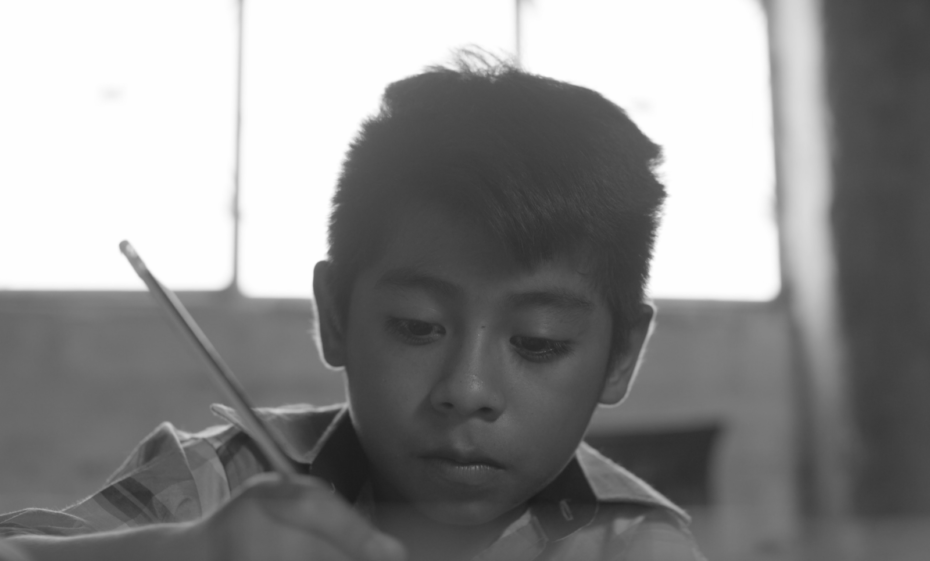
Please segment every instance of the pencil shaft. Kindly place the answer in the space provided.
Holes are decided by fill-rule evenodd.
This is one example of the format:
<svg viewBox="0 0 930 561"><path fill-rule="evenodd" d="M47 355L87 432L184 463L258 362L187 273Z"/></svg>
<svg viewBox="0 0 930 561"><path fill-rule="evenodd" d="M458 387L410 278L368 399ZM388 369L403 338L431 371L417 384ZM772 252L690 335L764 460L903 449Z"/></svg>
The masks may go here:
<svg viewBox="0 0 930 561"><path fill-rule="evenodd" d="M215 382L232 403L244 423L250 430L250 434L276 471L288 476L297 474L294 464L286 455L282 446L271 430L253 410L245 393L232 371L215 349L212 344L174 293L162 285L147 268L130 244L124 241L119 247L130 262L138 275L144 281L150 292L163 306L192 343L194 347L207 364Z"/></svg>

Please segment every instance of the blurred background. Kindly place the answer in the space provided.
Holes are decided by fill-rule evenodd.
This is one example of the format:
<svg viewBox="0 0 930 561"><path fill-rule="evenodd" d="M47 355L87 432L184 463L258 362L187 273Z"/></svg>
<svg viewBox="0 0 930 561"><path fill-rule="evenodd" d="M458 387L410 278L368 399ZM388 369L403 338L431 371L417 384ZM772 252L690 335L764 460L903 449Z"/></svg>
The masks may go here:
<svg viewBox="0 0 930 561"><path fill-rule="evenodd" d="M587 439L690 509L697 538L710 559L926 559L930 543L930 180L930 3L923 0L421 0L326 2L300 0L0 0L0 513L28 506L60 508L96 490L142 437L164 419L190 431L215 423L207 406L221 398L116 248L128 238L163 282L177 292L259 405L342 400L341 375L322 366L312 342L311 266L325 254L328 204L345 149L389 82L448 61L452 48L473 45L518 61L528 70L596 89L621 106L666 151L661 173L670 192L649 289L659 308L656 334L631 397L620 407L598 411Z"/></svg>

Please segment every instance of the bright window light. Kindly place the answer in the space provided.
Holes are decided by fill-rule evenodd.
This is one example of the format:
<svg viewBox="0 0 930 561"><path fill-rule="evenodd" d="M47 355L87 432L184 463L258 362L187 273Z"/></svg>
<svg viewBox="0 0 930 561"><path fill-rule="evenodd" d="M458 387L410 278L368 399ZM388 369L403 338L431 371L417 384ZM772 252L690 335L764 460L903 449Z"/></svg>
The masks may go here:
<svg viewBox="0 0 930 561"><path fill-rule="evenodd" d="M219 289L232 280L232 186L235 85L235 2L228 0L34 0L0 4L0 124L0 289L102 289L143 288L115 249L120 238L130 239L166 284L176 289ZM643 130L666 149L662 174L670 193L654 261L651 295L661 298L767 300L778 294L779 282L767 44L764 15L756 0L524 0L520 51L526 69L596 89L626 109ZM265 297L311 297L312 265L325 255L329 202L345 151L363 119L374 113L385 84L448 60L452 48L473 44L502 55L514 52L517 37L514 0L308 2L301 0L246 0L240 261L239 284L245 295Z"/></svg>
<svg viewBox="0 0 930 561"><path fill-rule="evenodd" d="M420 72L426 66L448 61L453 48L473 43L495 53L513 50L515 13L512 0L373 0L346 2L306 2L295 0L251 2L248 7L244 145L242 213L241 289L252 296L312 297L312 266L326 254L326 228L330 202L344 154L363 120L377 111L382 90L390 82Z"/></svg>
<svg viewBox="0 0 930 561"><path fill-rule="evenodd" d="M96 0L33 0L0 3L0 200L0 289L144 289L118 250L118 242L127 237L166 284L178 289L220 289L231 280L232 246L231 191L235 70L235 10L230 0L160 0L156 1Z"/></svg>
<svg viewBox="0 0 930 561"><path fill-rule="evenodd" d="M774 179L765 16L756 1L744 0L535 0L525 3L522 19L522 55L528 70L594 88L627 109L648 135L665 147L665 164L661 170L670 194L657 246L650 292L654 297L751 300L769 300L779 291L777 233L774 214ZM448 49L473 42L495 52L513 52L515 43L513 2L494 0L463 2L420 1L329 3L324 11L281 1L277 4L255 5L250 11L243 233L241 288L249 295L311 297L312 265L326 254L325 230L331 196L345 149L364 118L374 112L383 86L431 64L448 61Z"/></svg>
<svg viewBox="0 0 930 561"><path fill-rule="evenodd" d="M534 0L526 2L523 24L523 58L527 69L595 89L627 110L643 131L664 148L665 163L661 171L669 194L656 248L650 291L654 297L741 300L770 300L781 290L774 194L774 161L766 21L759 1L751 0Z"/></svg>

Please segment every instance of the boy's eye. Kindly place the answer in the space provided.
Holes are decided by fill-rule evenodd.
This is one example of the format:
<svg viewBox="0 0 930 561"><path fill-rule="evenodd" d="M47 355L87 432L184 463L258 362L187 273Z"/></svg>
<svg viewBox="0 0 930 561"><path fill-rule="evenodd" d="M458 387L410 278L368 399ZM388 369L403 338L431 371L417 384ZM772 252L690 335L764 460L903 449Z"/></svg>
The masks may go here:
<svg viewBox="0 0 930 561"><path fill-rule="evenodd" d="M511 344L517 349L517 352L529 360L539 362L551 360L567 353L571 350L570 344L565 341L556 341L542 338L519 336L513 336L510 340Z"/></svg>
<svg viewBox="0 0 930 561"><path fill-rule="evenodd" d="M440 325L413 319L392 318L388 320L388 329L410 344L426 344L434 341L445 334L445 329Z"/></svg>

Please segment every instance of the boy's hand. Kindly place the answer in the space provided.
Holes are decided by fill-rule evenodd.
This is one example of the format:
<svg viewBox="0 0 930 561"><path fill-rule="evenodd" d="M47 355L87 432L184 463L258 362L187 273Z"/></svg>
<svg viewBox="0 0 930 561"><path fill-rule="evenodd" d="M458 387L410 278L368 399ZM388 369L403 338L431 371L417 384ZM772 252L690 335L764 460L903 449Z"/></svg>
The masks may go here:
<svg viewBox="0 0 930 561"><path fill-rule="evenodd" d="M318 480L308 477L285 479L273 474L264 474L254 478L226 504L211 515L189 526L190 536L208 551L207 558L228 561L274 561L279 560L326 561L401 561L405 558L404 549L398 541L378 531L341 498Z"/></svg>

